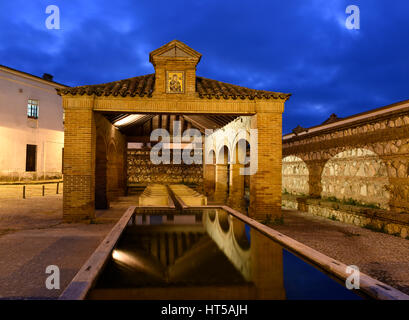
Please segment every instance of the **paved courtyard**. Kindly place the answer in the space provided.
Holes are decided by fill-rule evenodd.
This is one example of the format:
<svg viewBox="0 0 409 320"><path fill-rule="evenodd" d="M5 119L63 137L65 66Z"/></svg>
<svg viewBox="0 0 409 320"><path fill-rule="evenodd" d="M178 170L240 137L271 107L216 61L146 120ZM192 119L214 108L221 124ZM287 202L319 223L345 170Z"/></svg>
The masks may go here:
<svg viewBox="0 0 409 320"><path fill-rule="evenodd" d="M0 200L0 266L0 298L11 299L42 299L57 298L113 226L115 221L125 210L129 203L121 203L115 204L112 210L97 213L101 218L94 224L69 224L63 223L61 218L62 206L62 195L18 200ZM60 290L48 290L45 285L45 279L50 275L45 273L46 267L50 265L56 265L60 268L61 284Z"/></svg>
<svg viewBox="0 0 409 320"><path fill-rule="evenodd" d="M15 298L24 299L50 299L57 298L115 223L129 205L135 204L136 197L121 198L119 202L113 204L110 210L97 212L97 222L93 224L66 224L61 221L62 195L58 195L21 200L0 200L0 276L0 298L7 299ZM362 271L409 294L409 241L407 240L330 220L291 210L285 210L284 224L275 226L274 228L326 254L347 264L354 264L360 267ZM44 286L47 276L45 272L47 265L58 265L61 273L61 290L49 290Z"/></svg>

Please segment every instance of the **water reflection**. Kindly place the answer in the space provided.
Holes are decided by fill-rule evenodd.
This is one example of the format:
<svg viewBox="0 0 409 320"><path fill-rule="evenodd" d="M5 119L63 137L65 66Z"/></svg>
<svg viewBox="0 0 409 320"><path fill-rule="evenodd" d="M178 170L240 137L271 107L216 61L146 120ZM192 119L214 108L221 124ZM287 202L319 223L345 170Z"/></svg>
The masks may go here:
<svg viewBox="0 0 409 320"><path fill-rule="evenodd" d="M353 298L357 297L316 269L311 272L309 265L295 256L289 258L288 253L278 244L223 210L208 209L198 212L193 212L189 215L136 215L128 225L105 268L88 298L93 299L278 299L294 298L298 299L319 298ZM309 282L302 282L304 272L309 277ZM303 288L305 284L309 284L309 289ZM285 292L288 287L289 295Z"/></svg>
<svg viewBox="0 0 409 320"><path fill-rule="evenodd" d="M216 219L212 222L209 216L209 212L205 212L203 216L203 224L208 234L247 281L252 283L255 287L253 299L285 299L285 291L283 281L283 268L282 247L272 241L254 229L250 229L251 247L246 231L245 224L222 210L216 210Z"/></svg>

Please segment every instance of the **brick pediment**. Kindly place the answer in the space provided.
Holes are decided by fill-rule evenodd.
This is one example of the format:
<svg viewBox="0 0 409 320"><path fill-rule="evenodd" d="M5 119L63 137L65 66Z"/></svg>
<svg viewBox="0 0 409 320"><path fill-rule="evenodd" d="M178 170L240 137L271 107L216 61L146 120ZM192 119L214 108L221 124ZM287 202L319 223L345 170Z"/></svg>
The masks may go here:
<svg viewBox="0 0 409 320"><path fill-rule="evenodd" d="M182 61L180 62L187 61L194 62L196 65L200 60L201 54L183 43L177 40L173 40L150 53L150 61L155 67L157 63L173 60L176 61Z"/></svg>

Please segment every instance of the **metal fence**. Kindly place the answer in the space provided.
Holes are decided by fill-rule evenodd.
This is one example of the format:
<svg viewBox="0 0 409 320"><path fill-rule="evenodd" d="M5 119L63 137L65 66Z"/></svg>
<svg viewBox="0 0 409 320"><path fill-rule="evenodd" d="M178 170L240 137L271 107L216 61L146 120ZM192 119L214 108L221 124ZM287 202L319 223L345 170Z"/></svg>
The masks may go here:
<svg viewBox="0 0 409 320"><path fill-rule="evenodd" d="M0 199L23 199L36 197L40 197L52 195L63 194L63 181L57 182L53 182L42 182L24 183L20 183L0 184Z"/></svg>

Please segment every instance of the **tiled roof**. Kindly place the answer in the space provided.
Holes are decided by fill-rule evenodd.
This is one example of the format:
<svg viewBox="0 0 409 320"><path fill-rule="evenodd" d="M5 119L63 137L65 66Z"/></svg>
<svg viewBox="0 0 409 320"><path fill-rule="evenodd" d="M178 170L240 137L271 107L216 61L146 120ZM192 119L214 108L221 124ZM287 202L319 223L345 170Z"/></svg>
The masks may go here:
<svg viewBox="0 0 409 320"><path fill-rule="evenodd" d="M151 74L98 85L90 85L61 89L57 90L59 94L86 95L96 94L98 96L129 96L133 97L138 96L144 96L151 97L154 89L155 79L155 74ZM290 96L290 94L279 93L275 92L260 90L250 89L243 87L200 77L196 77L196 89L200 98L233 99L239 98L244 99L264 98L267 99L283 99L287 100Z"/></svg>
<svg viewBox="0 0 409 320"><path fill-rule="evenodd" d="M197 77L196 84L196 89L198 93L200 98L213 98L220 99L220 98L229 99L230 98L235 99L239 98L244 99L264 98L269 99L271 98L276 99L283 99L287 100L290 96L290 94L287 94L269 91L251 89L244 87L239 86L221 82L220 81Z"/></svg>
<svg viewBox="0 0 409 320"><path fill-rule="evenodd" d="M83 95L85 94L90 95L95 94L98 96L117 96L119 95L124 97L129 96L133 97L138 95L142 97L145 96L151 97L154 87L155 74L150 74L148 75L140 76L123 80L116 81L108 83L96 85L89 85L74 87L58 90L57 89L58 94L62 94Z"/></svg>

